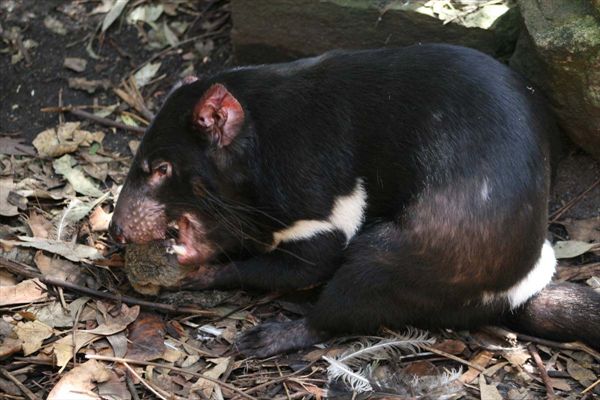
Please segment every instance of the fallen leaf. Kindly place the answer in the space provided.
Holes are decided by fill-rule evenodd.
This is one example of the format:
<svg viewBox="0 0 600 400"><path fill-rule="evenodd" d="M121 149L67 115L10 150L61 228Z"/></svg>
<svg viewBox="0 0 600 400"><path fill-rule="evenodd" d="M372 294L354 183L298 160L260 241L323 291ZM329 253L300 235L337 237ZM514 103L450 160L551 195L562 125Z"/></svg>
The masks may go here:
<svg viewBox="0 0 600 400"><path fill-rule="evenodd" d="M8 199L10 192L14 189L14 184L12 178L6 178L0 179L0 215L8 217L18 215L19 213L18 207L9 203Z"/></svg>
<svg viewBox="0 0 600 400"><path fill-rule="evenodd" d="M41 214L39 214L32 210L27 220L27 224L32 232L34 238L35 237L44 239L48 238L50 232L52 228L52 224Z"/></svg>
<svg viewBox="0 0 600 400"><path fill-rule="evenodd" d="M63 36L67 34L67 30L65 28L63 23L59 20L53 17L48 15L49 16L46 16L43 22L45 27L47 28L54 33Z"/></svg>
<svg viewBox="0 0 600 400"><path fill-rule="evenodd" d="M108 29L121 14L123 10L127 4L129 0L116 0L116 1L110 10L106 15L104 19L102 24L101 31L104 32Z"/></svg>
<svg viewBox="0 0 600 400"><path fill-rule="evenodd" d="M466 346L464 342L457 340L447 339L443 341L435 344L432 347L450 354L457 355L461 354L466 350Z"/></svg>
<svg viewBox="0 0 600 400"><path fill-rule="evenodd" d="M206 360L216 365L204 373L203 375L210 378L217 379L226 371L232 357L224 357L222 358L218 358L208 359ZM199 390L203 392L204 398L211 398L212 393L215 388L217 384L202 378L200 378L190 387L190 392L197 391Z"/></svg>
<svg viewBox="0 0 600 400"><path fill-rule="evenodd" d="M11 155L26 155L31 156L35 155L35 150L32 146L22 143L26 140L22 138L17 138L9 136L0 136L0 154Z"/></svg>
<svg viewBox="0 0 600 400"><path fill-rule="evenodd" d="M64 60L63 66L76 72L81 72L85 71L87 64L87 60L81 58L71 57L66 57Z"/></svg>
<svg viewBox="0 0 600 400"><path fill-rule="evenodd" d="M13 286L0 286L0 306L32 303L41 301L47 299L47 295L46 286L36 278L25 280Z"/></svg>
<svg viewBox="0 0 600 400"><path fill-rule="evenodd" d="M162 14L164 10L163 6L160 3L155 5L145 5L137 7L131 11L127 17L127 22L131 24L138 22L152 23L158 20Z"/></svg>
<svg viewBox="0 0 600 400"><path fill-rule="evenodd" d="M572 240L568 241L559 241L555 243L554 247L555 255L557 259L571 258L576 257L585 253L589 251L595 247L599 245L595 243L589 243L580 241Z"/></svg>
<svg viewBox="0 0 600 400"><path fill-rule="evenodd" d="M480 367L484 368L488 365L492 358L494 353L490 351L486 350L482 350L482 351L473 356L469 361L474 364ZM468 384L475 380L480 374L480 371L474 368L469 367L467 371L460 376L459 380L463 383Z"/></svg>
<svg viewBox="0 0 600 400"><path fill-rule="evenodd" d="M84 363L77 366L65 374L49 393L46 400L97 400L98 396L90 394L96 385L95 382L105 382L109 380L111 376L110 371L101 363L95 360L89 360Z"/></svg>
<svg viewBox="0 0 600 400"><path fill-rule="evenodd" d="M127 353L127 358L131 358L143 361L149 361L161 357L165 350L164 337L166 333L166 328L163 320L158 315L147 313L142 313L136 321L130 326L128 338L130 342Z"/></svg>
<svg viewBox="0 0 600 400"><path fill-rule="evenodd" d="M30 322L19 322L14 329L16 335L23 343L23 352L25 356L27 356L39 350L42 346L44 340L53 335L53 329L47 325L39 321L32 321Z"/></svg>
<svg viewBox="0 0 600 400"><path fill-rule="evenodd" d="M76 262L96 260L102 258L102 254L96 249L90 246L79 244L68 243L56 240L33 238L25 236L20 236L17 238L21 241L7 240L0 239L0 243L10 246L30 247L43 250L60 255L72 261Z"/></svg>
<svg viewBox="0 0 600 400"><path fill-rule="evenodd" d="M567 371L571 377L578 381L582 386L587 387L593 383L598 379L596 375L589 369L583 367L578 363L570 359L567 359Z"/></svg>
<svg viewBox="0 0 600 400"><path fill-rule="evenodd" d="M524 349L517 348L512 350L506 351L501 354L507 360L514 366L516 366L520 368L523 367L524 363L531 358L530 353Z"/></svg>
<svg viewBox="0 0 600 400"><path fill-rule="evenodd" d="M79 330L56 341L51 346L56 357L57 366L64 368L72 358L74 352L78 352L81 348L103 336L108 336L122 331L138 317L139 313L139 306L134 306L130 308L123 304L121 307L121 311L118 315L113 317L109 313L107 320L93 329L89 330Z"/></svg>
<svg viewBox="0 0 600 400"><path fill-rule="evenodd" d="M13 354L17 353L21 351L23 342L22 340L8 337L3 337L5 338L0 337L0 358L3 359Z"/></svg>
<svg viewBox="0 0 600 400"><path fill-rule="evenodd" d="M44 276L59 279L79 285L85 284L86 276L83 269L80 266L62 258L52 258L45 255L42 251L37 251L34 257L35 264Z"/></svg>
<svg viewBox="0 0 600 400"><path fill-rule="evenodd" d="M134 78L137 86L140 88L144 86L150 82L156 74L161 66L161 62L155 63L149 63L140 69L134 74Z"/></svg>
<svg viewBox="0 0 600 400"><path fill-rule="evenodd" d="M133 156L134 155L135 155L139 147L140 143L140 141L138 140L131 140L130 142L129 140L128 146Z"/></svg>
<svg viewBox="0 0 600 400"><path fill-rule="evenodd" d="M59 157L67 153L75 152L79 146L89 146L94 142L102 142L105 135L103 132L96 132L92 133L84 130L79 129L80 122L68 122L57 127L48 129L39 133L33 141L33 144L41 157L52 158Z"/></svg>
<svg viewBox="0 0 600 400"><path fill-rule="evenodd" d="M588 219L580 220L575 220L569 219L560 222L566 228L571 240L586 242L593 242L600 243L600 216L596 216Z"/></svg>
<svg viewBox="0 0 600 400"><path fill-rule="evenodd" d="M104 194L90 180L86 178L81 169L73 166L75 162L73 158L67 154L56 160L54 160L52 164L56 172L64 176L74 188L76 192L85 195L95 197L100 197Z"/></svg>
<svg viewBox="0 0 600 400"><path fill-rule="evenodd" d="M98 384L98 392L99 396L103 399L110 399L127 400L131 399L131 394L127 387L124 377L120 378L114 371L109 371L110 377L107 381Z"/></svg>
<svg viewBox="0 0 600 400"><path fill-rule="evenodd" d="M64 232L68 231L70 227L85 217L95 207L109 197L109 193L106 193L99 198L89 202L84 202L77 198L72 199L64 210L60 214L56 216L53 222L56 227L56 239L62 240L64 236Z"/></svg>
<svg viewBox="0 0 600 400"><path fill-rule="evenodd" d="M484 375L479 375L480 400L502 400L502 397L494 384L487 384Z"/></svg>
<svg viewBox="0 0 600 400"><path fill-rule="evenodd" d="M95 321L96 317L96 311L87 304L90 299L87 297L79 297L67 305L66 310L60 302L54 302L44 305L34 305L26 310L35 315L36 319L53 328L58 328L73 327L74 319L78 313L81 307L86 307L79 313L79 322L92 320Z"/></svg>
<svg viewBox="0 0 600 400"><path fill-rule="evenodd" d="M92 232L104 232L108 230L109 225L112 218L113 213L107 213L101 206L97 206L89 216L89 221L91 228Z"/></svg>
<svg viewBox="0 0 600 400"><path fill-rule="evenodd" d="M86 91L91 94L95 93L99 89L108 89L111 85L110 81L105 79L101 80L89 80L85 78L81 77L73 77L68 79L68 84L69 88Z"/></svg>

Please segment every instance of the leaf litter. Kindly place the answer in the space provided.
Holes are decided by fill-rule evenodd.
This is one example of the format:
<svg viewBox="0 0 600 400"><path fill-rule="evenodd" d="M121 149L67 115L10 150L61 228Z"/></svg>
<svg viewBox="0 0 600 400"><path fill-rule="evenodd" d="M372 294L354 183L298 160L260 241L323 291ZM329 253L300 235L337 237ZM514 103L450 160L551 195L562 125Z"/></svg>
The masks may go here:
<svg viewBox="0 0 600 400"><path fill-rule="evenodd" d="M220 2L102 0L93 2L66 2L60 13L43 18L45 28L56 37L68 37L75 23L86 25L92 41L77 44L82 50L60 60L69 87L93 94L93 103L85 105L98 120L61 105L53 110L69 117L40 131L31 146L18 136L0 134L0 213L4 225L0 231L0 370L0 388L10 388L12 395L22 399L28 389L37 399L158 397L194 399L267 398L430 398L533 399L546 397L545 385L527 347L512 332L496 331L493 335L486 331L392 332L384 329L378 337L342 338L299 352L263 360L235 357L233 344L238 333L270 318L299 318L302 308L288 306L284 298L239 291L159 294L153 286L148 297L136 293L127 278L123 255L116 253L106 233L116 195L140 140L127 135L122 152L112 150L104 143L125 134L122 127L108 125L103 118L145 128L167 91L164 80L172 82L205 64L223 48L222 27L229 29L228 5ZM580 347L568 348L552 343L536 344L556 393L566 399L599 394L600 359ZM597 258L599 224L597 218L560 221L569 235L555 237L555 248L562 258L558 279L595 283L600 275L600 264ZM91 71L101 71L104 46L121 45L119 32L129 26L139 32L137 39L150 56L131 64L128 72L117 80L96 78ZM19 64L37 50L35 41L16 25L4 27L25 46L10 48L12 61ZM428 3L447 22L461 17L449 7ZM6 374L20 382L17 386ZM119 57L129 61L127 53Z"/></svg>

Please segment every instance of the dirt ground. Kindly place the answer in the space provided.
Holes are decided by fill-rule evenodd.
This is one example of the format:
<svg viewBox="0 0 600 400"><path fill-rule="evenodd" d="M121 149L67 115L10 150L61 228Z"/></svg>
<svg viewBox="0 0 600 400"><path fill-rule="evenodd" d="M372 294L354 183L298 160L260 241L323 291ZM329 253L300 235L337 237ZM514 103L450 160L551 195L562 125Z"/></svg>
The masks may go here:
<svg viewBox="0 0 600 400"><path fill-rule="evenodd" d="M120 121L125 116L135 113L140 128L146 116L116 93L133 74L149 64L160 62L160 68L139 91L149 112L155 112L172 86L189 72L202 76L234 63L229 35L232 23L225 0L205 0L182 2L172 10L165 9L159 22L131 24L118 17L106 32L102 33L102 25L106 20L106 12L90 13L103 3L99 0L0 0L0 137L22 138L24 144L30 144L39 133L67 121L79 121L83 130L101 130L106 133L103 144L107 151L123 155L127 163L131 156L130 141L140 139L140 133L104 125L65 111L56 113L56 107L86 106L83 110L91 112L104 106L118 105L107 118ZM551 232L560 240L569 239L569 221L592 220L600 216L600 163L566 142L565 157L558 168L550 205ZM319 357L308 351L290 359L268 361L264 364L229 363L221 380L241 386L260 388L253 392L260 398L290 398L290 390L294 398L319 398L323 393L319 391L325 384L325 367L314 367ZM300 308L284 299L273 306L263 306L269 298L250 299L235 294L235 306L253 311L245 316L246 322L281 313L288 315L302 314ZM162 41L148 34L154 30L159 32L165 20L173 30L177 23L185 23L184 32L178 34L178 45L152 47L152 43ZM283 382L281 367L295 376L308 366L314 370L314 376ZM79 72L65 66L65 58L77 58L86 61L85 68ZM597 252L580 256L574 264L597 264L600 260ZM46 388L52 387L59 378L48 372L41 381ZM0 216L0 224L17 226L22 220ZM459 333L443 342L455 345L469 335ZM84 78L84 84L92 93L76 87L72 78ZM477 352L459 346L461 357L469 358ZM515 388L500 384L497 388L504 394ZM129 10L136 4L151 4L141 0L130 0ZM224 356L213 348L211 353L218 360ZM222 329L236 332L235 322ZM225 385L223 389L226 398L234 397ZM557 378L570 378L564 370ZM473 394L478 390L472 390L466 398L477 398ZM423 365L419 364L413 371L422 372ZM218 361L213 361L212 370L220 366ZM600 374L597 363L591 369ZM548 350L543 354L554 357L552 351ZM0 398L25 398L21 397L3 397L0 386ZM444 355L451 351L450 346L445 348ZM537 398L519 397L513 393L511 398ZM151 398L146 390L144 398ZM28 387L35 387L29 380ZM535 390L542 391L538 385Z"/></svg>

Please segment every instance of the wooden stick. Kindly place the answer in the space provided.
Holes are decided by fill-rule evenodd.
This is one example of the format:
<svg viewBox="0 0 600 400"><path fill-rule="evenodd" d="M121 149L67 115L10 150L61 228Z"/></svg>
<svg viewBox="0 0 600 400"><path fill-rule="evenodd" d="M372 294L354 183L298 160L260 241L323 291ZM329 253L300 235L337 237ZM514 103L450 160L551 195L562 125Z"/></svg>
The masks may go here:
<svg viewBox="0 0 600 400"><path fill-rule="evenodd" d="M159 363L125 358L105 356L89 354L85 356L88 359L117 362L123 364L127 363L139 365L152 366L159 368L164 368L201 378L221 386L242 396L252 400L258 400L252 396L232 385L223 382L218 379L211 378L199 373L186 370L185 369Z"/></svg>
<svg viewBox="0 0 600 400"><path fill-rule="evenodd" d="M75 107L67 106L62 107L48 107L40 109L43 112L69 112L72 114L82 118L87 119L102 125L114 127L134 132L143 134L145 132L145 128L138 127L129 125L122 123L106 118L98 116Z"/></svg>
<svg viewBox="0 0 600 400"><path fill-rule="evenodd" d="M21 391L29 400L39 400L39 398L32 392L22 383L15 377L9 372L5 369L0 367L0 373L15 384Z"/></svg>
<svg viewBox="0 0 600 400"><path fill-rule="evenodd" d="M436 354L440 355L444 357L458 362L466 365L480 372L484 372L485 368L475 364L451 354L434 348L429 346L421 345L420 347L423 349Z"/></svg>
<svg viewBox="0 0 600 400"><path fill-rule="evenodd" d="M39 273L33 272L33 269L27 265L8 259L4 257L0 257L0 266L5 268L18 275L39 279L44 284L65 288L97 298L101 298L124 303L131 305L135 305L167 313L184 314L192 314L213 317L220 315L216 311L200 309L193 307L179 307L174 305L152 302L133 297L122 295L117 295L99 291L54 278L50 277L46 277Z"/></svg>
<svg viewBox="0 0 600 400"><path fill-rule="evenodd" d="M550 223L556 222L563 214L571 208L582 199L585 195L596 187L600 184L600 178L590 186L573 199L553 213L550 218Z"/></svg>
<svg viewBox="0 0 600 400"><path fill-rule="evenodd" d="M536 346L531 342L527 347L532 356L535 363L540 373L540 376L546 388L548 399L555 399L556 395L553 388L545 366L537 350Z"/></svg>

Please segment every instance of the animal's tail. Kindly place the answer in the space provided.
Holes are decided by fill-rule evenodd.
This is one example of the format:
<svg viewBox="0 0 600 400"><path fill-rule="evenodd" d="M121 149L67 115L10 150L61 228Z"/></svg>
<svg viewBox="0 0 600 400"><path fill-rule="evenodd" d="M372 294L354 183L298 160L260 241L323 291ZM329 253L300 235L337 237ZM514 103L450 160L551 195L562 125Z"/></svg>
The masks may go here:
<svg viewBox="0 0 600 400"><path fill-rule="evenodd" d="M596 349L600 349L600 293L587 286L566 282L562 283L552 283L548 285L540 292L514 311L506 315L506 323L517 330L537 336L555 340L566 341L579 340Z"/></svg>

